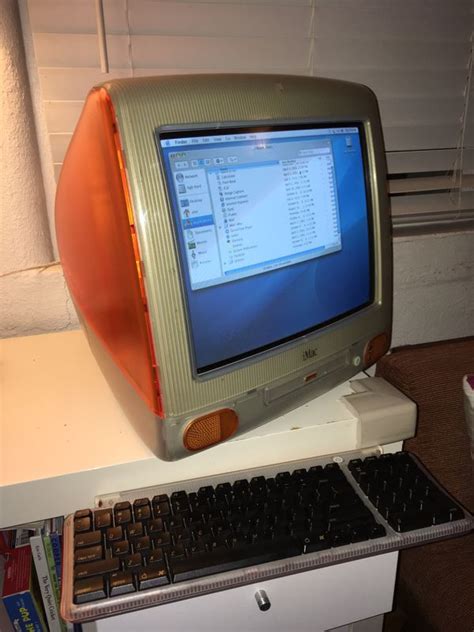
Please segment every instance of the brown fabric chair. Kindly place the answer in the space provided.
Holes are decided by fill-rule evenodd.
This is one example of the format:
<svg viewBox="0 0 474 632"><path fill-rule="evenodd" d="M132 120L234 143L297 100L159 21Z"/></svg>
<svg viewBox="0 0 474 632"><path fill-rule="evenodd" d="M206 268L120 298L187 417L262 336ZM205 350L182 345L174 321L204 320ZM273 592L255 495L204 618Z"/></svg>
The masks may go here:
<svg viewBox="0 0 474 632"><path fill-rule="evenodd" d="M474 372L474 338L397 348L378 362L377 375L382 376L416 402L419 411L416 437L405 442L405 449L415 453L442 485L470 511L474 512L474 488L473 469L463 407L462 378L464 374ZM402 551L400 557L394 611L385 617L385 632L474 632L474 533L470 535Z"/></svg>

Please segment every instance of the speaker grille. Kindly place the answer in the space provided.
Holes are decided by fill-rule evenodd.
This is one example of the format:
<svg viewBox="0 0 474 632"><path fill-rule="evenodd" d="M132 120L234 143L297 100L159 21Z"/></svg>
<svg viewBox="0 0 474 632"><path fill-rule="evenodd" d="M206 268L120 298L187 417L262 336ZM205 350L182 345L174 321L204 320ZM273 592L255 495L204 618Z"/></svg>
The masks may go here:
<svg viewBox="0 0 474 632"><path fill-rule="evenodd" d="M191 451L196 451L215 444L230 437L235 431L238 425L238 418L235 412L230 409L223 409L200 417L191 421L185 430L183 438L184 446Z"/></svg>

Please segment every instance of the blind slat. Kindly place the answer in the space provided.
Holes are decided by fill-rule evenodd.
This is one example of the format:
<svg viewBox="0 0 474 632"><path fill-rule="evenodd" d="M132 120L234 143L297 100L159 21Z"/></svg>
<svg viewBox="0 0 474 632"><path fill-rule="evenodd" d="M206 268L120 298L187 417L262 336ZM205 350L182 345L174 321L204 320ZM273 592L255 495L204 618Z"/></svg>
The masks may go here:
<svg viewBox="0 0 474 632"><path fill-rule="evenodd" d="M414 97L408 98L391 98L387 97L383 98L379 98L379 103L380 111L383 123L389 126L394 124L417 125L420 121L425 125L430 125L434 124L459 126L459 120L463 110L464 104L464 99L461 93L460 95L448 95L443 97L421 98Z"/></svg>
<svg viewBox="0 0 474 632"><path fill-rule="evenodd" d="M439 20L439 13L420 3L414 6L405 5L399 2L393 2L382 11L363 7L359 1L357 5L357 11L348 10L347 6L339 7L334 2L329 6L323 6L319 0L316 4L317 11L316 32L318 36L324 37L324 33L344 33L344 38L372 40L375 36L378 40L384 39L390 42L394 40L401 41L416 40L437 43L441 41L457 41L469 38L471 27L466 10L452 11L446 15L444 20Z"/></svg>
<svg viewBox="0 0 474 632"><path fill-rule="evenodd" d="M144 68L173 67L201 68L205 66L217 70L231 70L244 67L249 70L260 71L275 67L286 68L288 73L293 67L307 66L308 44L304 38L283 37L177 37L157 36L136 36L132 37L133 65ZM54 34L36 33L34 39L38 63L39 67L97 67L97 41L95 35L81 34ZM130 66L128 37L111 35L107 37L109 64L113 70Z"/></svg>
<svg viewBox="0 0 474 632"><path fill-rule="evenodd" d="M273 34L277 36L308 36L312 9L308 6L289 3L269 7L268 4L238 2L222 4L187 2L177 3L173 1L152 3L147 0L128 0L128 21L125 6L121 7L117 0L104 2L104 17L108 36L121 35L144 35L151 34L185 36L252 36ZM96 18L93 1L88 0L87 3L68 0L36 0L31 4L30 17L35 26L35 32L49 34L85 34L96 35Z"/></svg>
<svg viewBox="0 0 474 632"><path fill-rule="evenodd" d="M401 11L406 11L415 13L422 10L429 11L435 11L444 17L449 18L453 16L453 5L443 0L404 0L397 5ZM392 9L394 5L394 0L358 0L357 5L357 10L368 9L380 12ZM349 12L354 6L354 0L317 0L318 7L325 8L343 9ZM464 14L469 14L470 8L470 2L467 0L464 2L457 2L457 9Z"/></svg>
<svg viewBox="0 0 474 632"><path fill-rule="evenodd" d="M410 68L379 68L375 66L368 68L353 68L342 67L329 70L320 69L317 75L331 78L348 80L369 85L379 98L395 97L399 98L408 97L413 98L426 97L446 97L447 95L462 94L466 77L466 68L449 69L424 67Z"/></svg>
<svg viewBox="0 0 474 632"><path fill-rule="evenodd" d="M384 126L384 132L385 146L387 151L400 151L426 149L435 149L455 146L459 133L459 125L454 124L441 126L436 124L430 125L419 124L416 126L409 127L405 126Z"/></svg>
<svg viewBox="0 0 474 632"><path fill-rule="evenodd" d="M436 68L445 69L465 67L467 59L467 52L466 43L461 40L457 42L451 41L427 42L415 40L400 41L396 40L390 41L379 39L376 34L369 40L338 38L336 44L329 31L325 36L321 35L316 38L315 70L320 69L326 72L343 67L350 69L372 68L376 67L392 69L397 68Z"/></svg>
<svg viewBox="0 0 474 632"><path fill-rule="evenodd" d="M404 193L414 193L452 189L453 183L453 177L449 175L445 176L423 177L406 178L391 180L390 179L388 184L389 188L389 192L391 195Z"/></svg>
<svg viewBox="0 0 474 632"><path fill-rule="evenodd" d="M414 151L387 152L387 166L389 174L431 172L445 171L446 173L452 169L457 155L457 150L453 148L451 149L441 149Z"/></svg>
<svg viewBox="0 0 474 632"><path fill-rule="evenodd" d="M175 36L243 36L266 36L270 33L276 37L310 37L311 7L299 6L274 6L270 11L268 5L248 4L241 3L217 5L213 4L196 4L192 2L177 4L173 2L163 2L157 7L153 3L135 0L130 6L130 31L132 36L154 33Z"/></svg>
<svg viewBox="0 0 474 632"><path fill-rule="evenodd" d="M449 212L455 215L465 213L470 213L474 211L474 193L469 192L463 193L459 197L455 191L453 194L447 193L441 193L421 195L410 195L391 198L392 216L398 216L423 213L428 214L444 213Z"/></svg>
<svg viewBox="0 0 474 632"><path fill-rule="evenodd" d="M402 194L431 192L438 191L445 191L454 189L452 195L456 196L459 189L462 193L474 190L474 175L465 174L460 178L456 178L451 174L447 175L440 175L428 177L414 177L389 180L388 184L389 188L389 192L392 196Z"/></svg>

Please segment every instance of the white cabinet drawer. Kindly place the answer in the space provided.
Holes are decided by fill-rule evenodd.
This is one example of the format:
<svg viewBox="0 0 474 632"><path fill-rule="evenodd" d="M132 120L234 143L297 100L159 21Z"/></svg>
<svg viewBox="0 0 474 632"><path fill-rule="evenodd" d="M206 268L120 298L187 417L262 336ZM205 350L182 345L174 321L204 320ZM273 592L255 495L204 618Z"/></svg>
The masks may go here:
<svg viewBox="0 0 474 632"><path fill-rule="evenodd" d="M318 632L377 615L391 610L398 553L394 552L386 554L275 579L161 606L98 621L83 626L83 632L212 632ZM266 611L260 611L255 600L255 592L260 589L265 590L272 606Z"/></svg>

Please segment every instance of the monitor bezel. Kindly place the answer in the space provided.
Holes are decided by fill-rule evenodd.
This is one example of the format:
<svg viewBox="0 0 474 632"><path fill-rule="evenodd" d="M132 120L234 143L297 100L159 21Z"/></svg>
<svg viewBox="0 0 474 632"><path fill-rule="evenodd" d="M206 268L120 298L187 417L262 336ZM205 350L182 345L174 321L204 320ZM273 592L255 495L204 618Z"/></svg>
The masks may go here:
<svg viewBox="0 0 474 632"><path fill-rule="evenodd" d="M192 379L200 382L204 382L279 354L298 346L304 341L313 339L357 314L362 314L377 302L376 281L375 229L373 195L371 187L366 124L368 120L338 118L333 120L329 117L325 119L282 119L254 121L241 121L212 122L158 126L154 130L154 138L163 179L169 216L172 228L173 242L178 268L179 283L186 327L188 353ZM368 301L331 319L280 340L211 365L198 369L196 363L196 357L190 318L190 312L186 288L185 274L188 274L179 245L177 218L174 211L170 191L172 185L161 145L161 140L208 135L251 133L313 129L347 128L354 127L358 129L364 175L364 182L367 212L367 227L368 235L370 275L370 296Z"/></svg>

